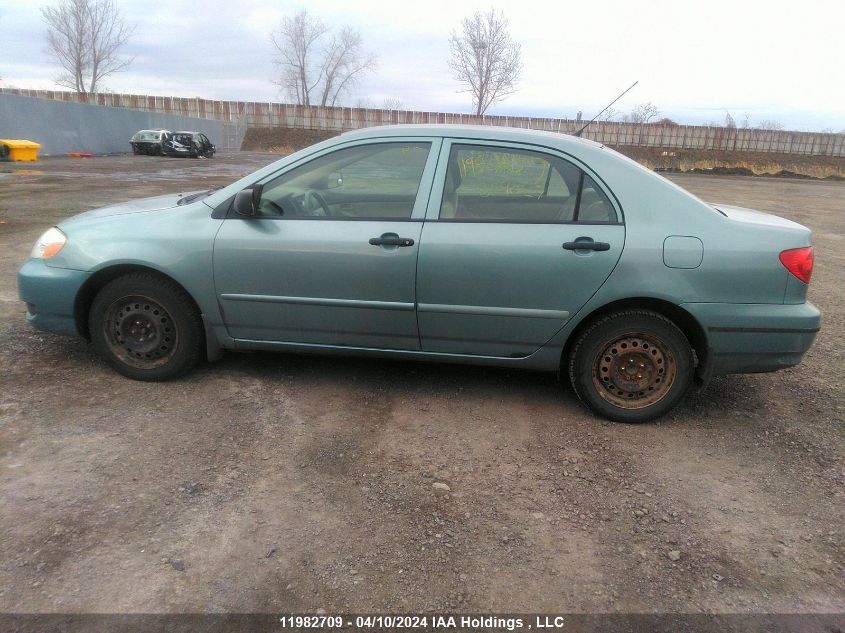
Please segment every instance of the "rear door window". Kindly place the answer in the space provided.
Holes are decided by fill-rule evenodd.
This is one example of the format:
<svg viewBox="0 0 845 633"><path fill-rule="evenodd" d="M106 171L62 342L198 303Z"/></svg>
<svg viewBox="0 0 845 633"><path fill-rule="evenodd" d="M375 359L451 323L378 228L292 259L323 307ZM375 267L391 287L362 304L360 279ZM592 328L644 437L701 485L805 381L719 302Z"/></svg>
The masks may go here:
<svg viewBox="0 0 845 633"><path fill-rule="evenodd" d="M448 162L440 215L440 220L466 222L546 223L616 223L618 219L615 209L600 187L576 165L554 155L521 149L463 144L452 145Z"/></svg>

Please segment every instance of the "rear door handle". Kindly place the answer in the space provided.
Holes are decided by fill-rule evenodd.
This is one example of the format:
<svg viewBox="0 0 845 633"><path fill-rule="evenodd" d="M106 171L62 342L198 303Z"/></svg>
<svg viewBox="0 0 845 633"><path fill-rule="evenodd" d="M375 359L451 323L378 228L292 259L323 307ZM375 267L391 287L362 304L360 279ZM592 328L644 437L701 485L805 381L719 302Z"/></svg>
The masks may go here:
<svg viewBox="0 0 845 633"><path fill-rule="evenodd" d="M604 251L608 251L610 248L610 244L605 242L596 242L591 239L588 240L563 243L562 247L566 250L583 250Z"/></svg>
<svg viewBox="0 0 845 633"><path fill-rule="evenodd" d="M414 239L401 237L395 234L385 234L381 236L369 239L369 244L376 246L386 246L409 247L414 245Z"/></svg>

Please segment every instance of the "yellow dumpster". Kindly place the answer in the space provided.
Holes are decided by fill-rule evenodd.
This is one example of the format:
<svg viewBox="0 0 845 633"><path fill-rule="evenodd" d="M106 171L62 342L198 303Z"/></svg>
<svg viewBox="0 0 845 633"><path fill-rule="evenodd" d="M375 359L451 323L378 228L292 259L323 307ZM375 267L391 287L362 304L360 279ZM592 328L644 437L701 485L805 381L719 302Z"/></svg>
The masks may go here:
<svg viewBox="0 0 845 633"><path fill-rule="evenodd" d="M0 139L0 160L17 161L23 162L26 161L38 161L37 152L41 146L39 143L27 140Z"/></svg>

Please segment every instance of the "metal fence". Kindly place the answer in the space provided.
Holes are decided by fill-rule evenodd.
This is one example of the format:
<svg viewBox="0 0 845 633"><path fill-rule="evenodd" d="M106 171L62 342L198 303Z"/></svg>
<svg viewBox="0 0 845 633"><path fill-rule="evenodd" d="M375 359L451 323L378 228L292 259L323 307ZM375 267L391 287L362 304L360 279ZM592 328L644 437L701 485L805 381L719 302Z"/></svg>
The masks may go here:
<svg viewBox="0 0 845 633"><path fill-rule="evenodd" d="M101 105L230 122L251 127L285 127L342 131L387 124L472 124L515 127L574 134L585 122L570 119L500 116L483 116L439 112L308 106L268 102L221 101L193 98L114 94L81 95L65 91L29 90L3 88L0 93L15 94L65 101L81 101ZM845 135L839 134L648 123L594 122L582 136L608 145L664 148L762 152L830 156L845 156Z"/></svg>
<svg viewBox="0 0 845 633"><path fill-rule="evenodd" d="M34 140L41 144L41 153L47 155L56 155L74 152L82 152L100 154L125 153L131 151L129 140L134 133L141 129L165 128L175 130L187 130L200 129L221 149L221 140L225 143L226 127L232 124L214 120L193 118L179 115L112 107L100 107L88 104L53 101L20 95L0 93L0 138L20 138ZM234 149L240 149L241 136Z"/></svg>

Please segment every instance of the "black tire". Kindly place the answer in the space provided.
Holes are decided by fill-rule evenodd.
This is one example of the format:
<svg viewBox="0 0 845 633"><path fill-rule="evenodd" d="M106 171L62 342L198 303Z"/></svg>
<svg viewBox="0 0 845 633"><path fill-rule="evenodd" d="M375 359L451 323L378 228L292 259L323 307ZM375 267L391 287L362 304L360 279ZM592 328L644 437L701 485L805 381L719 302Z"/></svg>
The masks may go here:
<svg viewBox="0 0 845 633"><path fill-rule="evenodd" d="M607 315L591 324L579 335L573 346L569 359L569 375L574 390L583 403L600 416L619 422L638 423L651 421L667 413L680 402L693 380L694 360L692 349L685 335L673 322L659 314L648 310L626 310Z"/></svg>
<svg viewBox="0 0 845 633"><path fill-rule="evenodd" d="M89 330L93 347L116 371L130 378L145 381L163 381L179 376L194 367L202 358L204 339L201 317L191 299L173 282L163 277L146 273L133 273L118 278L105 285L94 298L89 315Z"/></svg>

